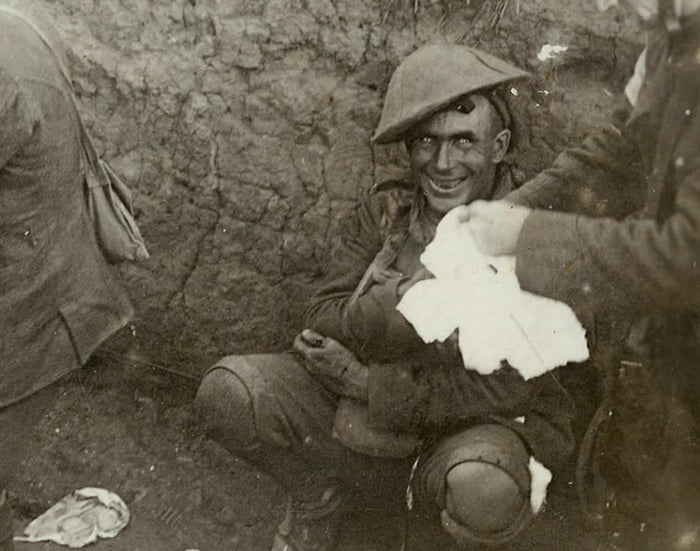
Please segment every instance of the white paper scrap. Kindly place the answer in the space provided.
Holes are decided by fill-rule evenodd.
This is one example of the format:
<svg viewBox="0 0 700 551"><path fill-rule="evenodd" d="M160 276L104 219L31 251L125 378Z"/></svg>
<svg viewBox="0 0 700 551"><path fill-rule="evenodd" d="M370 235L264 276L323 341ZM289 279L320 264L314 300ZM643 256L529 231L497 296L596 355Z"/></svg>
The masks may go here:
<svg viewBox="0 0 700 551"><path fill-rule="evenodd" d="M537 58L541 61L545 61L556 58L558 54L568 51L568 46L544 44L541 48L540 52L537 54Z"/></svg>
<svg viewBox="0 0 700 551"><path fill-rule="evenodd" d="M529 468L531 480L530 502L533 514L538 514L546 500L547 488L552 479L552 473L531 455L529 462Z"/></svg>

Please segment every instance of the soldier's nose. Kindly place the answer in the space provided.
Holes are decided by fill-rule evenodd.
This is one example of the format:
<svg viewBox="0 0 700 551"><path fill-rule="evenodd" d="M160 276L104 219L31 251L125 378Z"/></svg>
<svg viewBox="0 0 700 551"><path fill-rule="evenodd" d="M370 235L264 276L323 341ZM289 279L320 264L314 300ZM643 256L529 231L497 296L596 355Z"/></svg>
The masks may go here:
<svg viewBox="0 0 700 551"><path fill-rule="evenodd" d="M436 166L437 170L442 171L449 170L450 166L450 161L449 142L442 142L439 146L437 153Z"/></svg>

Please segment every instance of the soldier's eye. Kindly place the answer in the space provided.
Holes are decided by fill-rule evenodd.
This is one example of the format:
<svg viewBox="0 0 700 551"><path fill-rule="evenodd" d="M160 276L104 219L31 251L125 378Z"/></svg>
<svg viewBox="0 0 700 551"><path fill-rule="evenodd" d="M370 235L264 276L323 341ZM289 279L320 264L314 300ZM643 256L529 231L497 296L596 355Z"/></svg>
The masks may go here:
<svg viewBox="0 0 700 551"><path fill-rule="evenodd" d="M430 147L434 145L435 141L431 136L418 136L414 141L414 145L416 145L420 147Z"/></svg>
<svg viewBox="0 0 700 551"><path fill-rule="evenodd" d="M456 145L461 148L468 148L472 146L473 145L473 141L469 138L465 137L461 137L456 140Z"/></svg>

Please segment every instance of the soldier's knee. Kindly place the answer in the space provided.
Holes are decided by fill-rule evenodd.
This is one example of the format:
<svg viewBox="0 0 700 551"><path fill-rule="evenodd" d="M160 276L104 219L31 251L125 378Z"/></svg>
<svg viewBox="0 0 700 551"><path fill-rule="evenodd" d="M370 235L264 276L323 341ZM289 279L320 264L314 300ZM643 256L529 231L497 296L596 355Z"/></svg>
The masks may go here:
<svg viewBox="0 0 700 551"><path fill-rule="evenodd" d="M528 497L510 474L497 465L476 461L470 461L457 464L446 475L446 509L454 520L475 533L487 535L509 531L520 519L524 508L528 502Z"/></svg>
<svg viewBox="0 0 700 551"><path fill-rule="evenodd" d="M229 370L222 368L216 368L211 371L203 378L195 398L195 408L205 428L210 436L228 448L244 450L254 447L257 441L257 435L253 405L250 391L243 381Z"/></svg>

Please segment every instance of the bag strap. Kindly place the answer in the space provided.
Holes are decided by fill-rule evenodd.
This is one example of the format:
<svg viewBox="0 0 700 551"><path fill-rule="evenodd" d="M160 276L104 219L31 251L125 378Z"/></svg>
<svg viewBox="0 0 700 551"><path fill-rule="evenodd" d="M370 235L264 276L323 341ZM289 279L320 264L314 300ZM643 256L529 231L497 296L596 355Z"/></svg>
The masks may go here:
<svg viewBox="0 0 700 551"><path fill-rule="evenodd" d="M44 32L29 18L26 15L12 7L4 5L0 5L0 12L1 12L21 20L27 25L32 28L42 41L49 49L52 53L59 68L70 89L73 89L72 84L70 80L68 71L60 57L56 52L52 44Z"/></svg>
<svg viewBox="0 0 700 551"><path fill-rule="evenodd" d="M34 31L51 53L62 76L69 90L69 94L71 102L75 111L81 136L81 141L87 162L95 174L99 174L98 162L99 156L97 152L92 139L84 125L78 107L73 86L67 69L61 58L57 53L53 45L44 32L29 18L21 12L9 6L4 5L0 5L0 12L21 20ZM105 179L97 177L100 182Z"/></svg>

